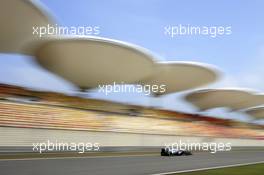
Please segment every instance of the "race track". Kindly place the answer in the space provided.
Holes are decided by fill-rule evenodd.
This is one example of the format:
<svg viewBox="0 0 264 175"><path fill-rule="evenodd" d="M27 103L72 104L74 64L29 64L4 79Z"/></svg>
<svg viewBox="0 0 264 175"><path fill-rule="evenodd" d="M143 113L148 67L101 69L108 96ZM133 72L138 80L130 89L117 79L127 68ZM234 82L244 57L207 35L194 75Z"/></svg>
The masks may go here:
<svg viewBox="0 0 264 175"><path fill-rule="evenodd" d="M42 159L11 160L0 160L0 167L1 175L36 175L34 174L43 175L87 175L91 174L94 175L131 175L154 174L187 170L220 166L264 161L264 151L234 151L232 152L225 152L213 154L209 153L196 153L192 156L174 157L162 157L158 155L126 156L85 157L81 158L64 158Z"/></svg>

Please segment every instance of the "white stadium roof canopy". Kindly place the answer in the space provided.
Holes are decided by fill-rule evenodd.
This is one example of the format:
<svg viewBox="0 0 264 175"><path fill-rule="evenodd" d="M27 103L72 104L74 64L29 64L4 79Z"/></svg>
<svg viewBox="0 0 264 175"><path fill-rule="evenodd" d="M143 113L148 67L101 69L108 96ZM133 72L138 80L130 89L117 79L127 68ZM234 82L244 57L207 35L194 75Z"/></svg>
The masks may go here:
<svg viewBox="0 0 264 175"><path fill-rule="evenodd" d="M35 54L37 62L46 69L62 77L83 89L95 88L99 85L112 84L113 82L118 83L126 83L131 84L148 77L152 75L156 65L154 61L155 57L148 51L138 46L115 40L97 37L53 37L55 38L50 38L40 44L38 48L35 48Z"/></svg>
<svg viewBox="0 0 264 175"><path fill-rule="evenodd" d="M205 90L199 90L188 94L185 98L188 102L192 103L195 106L200 110L205 110L222 107L230 108L231 110L235 110L247 108L251 106L252 105L256 105L254 104L256 97L253 93L254 92L244 89L207 89Z"/></svg>
<svg viewBox="0 0 264 175"><path fill-rule="evenodd" d="M39 36L33 34L33 27L42 26L47 26L48 24L52 25L53 21L46 9L39 3L34 2L29 0L4 0L0 2L0 26L1 24L0 33L0 52L7 53L13 53L32 54L25 52L24 48L28 43L32 43L37 42L40 40Z"/></svg>
<svg viewBox="0 0 264 175"><path fill-rule="evenodd" d="M241 106L235 107L234 106L233 110L237 110L250 108L258 106L264 105L264 95L262 94L255 94L253 95L252 95L251 99L244 102L239 105Z"/></svg>
<svg viewBox="0 0 264 175"><path fill-rule="evenodd" d="M246 110L245 112L256 119L264 119L264 106L260 107L259 107Z"/></svg>
<svg viewBox="0 0 264 175"><path fill-rule="evenodd" d="M209 65L200 63L191 62L175 61L169 61L167 62L158 62L156 68L155 72L152 76L147 79L141 81L140 83L144 84L157 85L166 85L166 90L164 93L160 94L153 94L156 95L163 95L177 92L190 89L209 84L217 80L218 76L218 71L216 71L216 69Z"/></svg>

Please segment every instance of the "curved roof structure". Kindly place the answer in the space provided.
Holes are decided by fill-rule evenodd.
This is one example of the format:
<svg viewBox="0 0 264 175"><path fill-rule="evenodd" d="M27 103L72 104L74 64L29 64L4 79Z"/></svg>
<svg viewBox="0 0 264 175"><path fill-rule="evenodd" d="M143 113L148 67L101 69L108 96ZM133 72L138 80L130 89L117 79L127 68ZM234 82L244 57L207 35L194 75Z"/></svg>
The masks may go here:
<svg viewBox="0 0 264 175"><path fill-rule="evenodd" d="M36 33L33 36L33 27L46 26L53 23L51 19L45 11L42 5L38 4L32 2L34 1L26 0L8 0L4 1L0 1L0 26L1 24L0 33L0 52L10 53L24 53L23 49L26 43L35 41L39 40L39 36L35 35Z"/></svg>
<svg viewBox="0 0 264 175"><path fill-rule="evenodd" d="M245 112L256 119L264 119L264 106L261 107L253 108L245 111Z"/></svg>
<svg viewBox="0 0 264 175"><path fill-rule="evenodd" d="M251 92L247 90L239 89L208 89L204 90L201 90L193 92L189 94L185 97L186 100L201 110L205 110L214 108L223 107L229 108L233 110L236 109L241 109L243 104L247 103L248 101L252 99L253 96Z"/></svg>
<svg viewBox="0 0 264 175"><path fill-rule="evenodd" d="M57 38L51 39L42 44L35 52L36 59L39 64L50 71L62 77L78 86L82 89L88 89L98 87L98 85L112 84L113 82L118 83L132 83L152 75L154 70L155 65L153 60L154 56L147 51L137 46L123 42L97 37L78 37L76 38Z"/></svg>
<svg viewBox="0 0 264 175"><path fill-rule="evenodd" d="M211 66L199 63L175 61L170 61L172 62L161 62L157 63L155 74L147 79L144 80L139 83L151 85L166 85L166 91L162 93L158 93L153 95L163 95L171 93L173 93L194 88L214 82L218 78L218 74L216 70Z"/></svg>
<svg viewBox="0 0 264 175"><path fill-rule="evenodd" d="M254 94L250 99L250 100L245 101L238 106L233 108L233 110L238 110L250 108L258 106L264 105L264 95L262 94Z"/></svg>

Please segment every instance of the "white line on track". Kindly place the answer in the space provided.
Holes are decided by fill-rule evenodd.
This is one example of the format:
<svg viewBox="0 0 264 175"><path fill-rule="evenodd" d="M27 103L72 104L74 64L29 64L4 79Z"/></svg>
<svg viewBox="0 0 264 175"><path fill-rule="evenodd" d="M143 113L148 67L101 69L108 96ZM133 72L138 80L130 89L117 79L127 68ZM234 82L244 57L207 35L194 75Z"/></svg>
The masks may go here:
<svg viewBox="0 0 264 175"><path fill-rule="evenodd" d="M262 163L264 163L264 161L259 161L257 162L243 163L239 164L235 164L222 166L218 166L203 168L196 169L186 170L176 171L172 172L168 172L153 174L149 174L152 175L168 175L172 174L185 173L198 171L209 170L213 169L226 168L240 166L252 165Z"/></svg>
<svg viewBox="0 0 264 175"><path fill-rule="evenodd" d="M31 160L47 160L56 159L54 160L59 159L57 160L64 159L84 159L101 158L110 158L127 157L134 157L151 156L156 156L159 154L141 154L139 155L123 155L109 156L111 155L107 156L91 156L75 157L58 157L36 158L27 158L11 159L0 159L0 161L22 161L26 160L24 161Z"/></svg>

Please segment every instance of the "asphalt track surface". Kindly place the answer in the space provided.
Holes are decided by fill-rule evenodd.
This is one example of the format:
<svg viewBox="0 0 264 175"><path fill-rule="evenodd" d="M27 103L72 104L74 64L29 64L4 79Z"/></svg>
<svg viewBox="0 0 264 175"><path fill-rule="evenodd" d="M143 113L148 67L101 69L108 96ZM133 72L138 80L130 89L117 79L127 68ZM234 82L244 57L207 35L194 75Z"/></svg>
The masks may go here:
<svg viewBox="0 0 264 175"><path fill-rule="evenodd" d="M255 162L264 161L264 151L234 151L232 152L225 152L213 154L209 153L196 153L192 156L172 157L162 157L158 155L123 156L112 156L94 157L72 158L63 158L41 159L0 160L0 175L36 175L34 174L42 175L88 175L90 174L95 175L131 175L154 174L187 170L213 167Z"/></svg>

